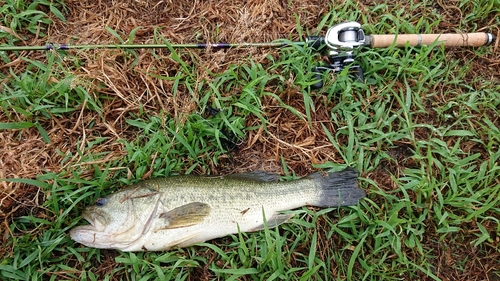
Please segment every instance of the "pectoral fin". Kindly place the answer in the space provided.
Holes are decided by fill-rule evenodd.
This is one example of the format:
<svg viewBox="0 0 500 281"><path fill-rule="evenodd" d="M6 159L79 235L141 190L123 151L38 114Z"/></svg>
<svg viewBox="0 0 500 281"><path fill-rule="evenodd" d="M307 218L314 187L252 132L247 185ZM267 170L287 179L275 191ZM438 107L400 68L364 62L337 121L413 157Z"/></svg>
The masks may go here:
<svg viewBox="0 0 500 281"><path fill-rule="evenodd" d="M159 217L164 219L167 221L167 225L161 229L168 229L186 227L194 225L202 222L206 216L208 216L210 212L210 206L207 204L199 202L194 202L175 208L167 212L161 213Z"/></svg>

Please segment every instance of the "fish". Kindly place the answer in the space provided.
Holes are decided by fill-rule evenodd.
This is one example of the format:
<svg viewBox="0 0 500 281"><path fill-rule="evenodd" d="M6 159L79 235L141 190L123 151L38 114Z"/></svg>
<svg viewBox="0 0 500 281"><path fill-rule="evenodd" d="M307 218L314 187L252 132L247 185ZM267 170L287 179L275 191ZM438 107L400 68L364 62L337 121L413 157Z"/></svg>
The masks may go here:
<svg viewBox="0 0 500 281"><path fill-rule="evenodd" d="M288 221L294 215L281 212L307 206L312 206L324 208L356 205L367 193L357 185L358 171L352 168L347 168L341 171L327 173L323 171L314 173L296 180L280 181L278 175L260 171L219 176L180 175L144 180L104 197L97 199L94 204L84 209L82 217L91 224L77 226L69 232L71 239L88 247L107 249L115 249L128 252L149 251L164 251L177 247L181 248L232 234L263 230L265 225L272 228Z"/></svg>

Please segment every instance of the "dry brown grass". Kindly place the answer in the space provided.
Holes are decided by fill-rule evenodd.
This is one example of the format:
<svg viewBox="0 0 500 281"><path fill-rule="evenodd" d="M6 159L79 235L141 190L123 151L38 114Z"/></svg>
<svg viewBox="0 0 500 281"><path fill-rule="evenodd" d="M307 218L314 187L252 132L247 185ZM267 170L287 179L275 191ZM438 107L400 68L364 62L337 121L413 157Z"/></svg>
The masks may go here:
<svg viewBox="0 0 500 281"><path fill-rule="evenodd" d="M181 86L176 97L171 94L172 82L151 78L150 72L165 76L174 75L178 65L169 58L168 52L160 53L159 60L148 51L137 50L138 64L132 67L127 53L119 50L90 50L84 51L72 51L85 65L76 69L70 61L66 62L69 70L81 78L82 84L91 93L106 96L101 115L83 108L63 117L55 117L41 125L47 130L51 143L45 143L36 128L19 131L0 131L0 178L33 178L47 171L56 173L72 169L76 163L92 176L92 163L81 163L77 148L85 155L105 151L112 152L97 165L102 167L108 162L125 155L124 147L117 140L132 140L137 136L125 121L126 114L138 112L140 106L151 112L165 112L174 118L198 110L194 96ZM150 43L155 29L161 26L160 33L174 43L213 42L265 42L281 38L298 39L295 15L299 18L303 28L315 32L315 28L328 9L327 1L301 1L257 0L186 1L112 0L67 0L67 22L56 21L49 28L48 41L77 44L97 44L118 42L105 28L107 26L125 36L135 28L141 27L135 37L135 43ZM334 133L336 129L330 120L330 110L334 106L323 97L314 97L315 111L312 116L312 126L289 111L275 105L273 99L262 99L269 123L267 135L261 130L251 131L239 145L239 151L233 154L232 159L222 159L220 166L212 165L212 173L224 173L251 170L264 170L282 172L281 156L298 175L312 173L311 163L343 162L324 134L321 123ZM448 280L484 280L500 256L487 252L472 253L472 247L456 249L452 246L433 245L429 240L429 246L438 249L439 276ZM44 201L43 191L35 187L16 183L0 182L0 218L3 222L2 233L4 240L8 237L8 224L11 218L44 211L38 208ZM278 55L275 49L253 49L229 50L201 50L191 52L200 66L195 74L198 81L210 79L210 72L219 73L251 56L256 63L269 64L265 55ZM468 77L482 76L500 80L500 59L496 40L493 55L475 58ZM442 31L454 31L463 15L456 7L438 1L436 5L443 11ZM301 92L291 87L278 94L285 103L305 113ZM364 176L375 180L384 188L392 185L388 170L396 174L401 167L391 167L378 170ZM447 270L452 263L464 256L474 257L463 273ZM465 49L447 53L449 57L468 61L473 54ZM361 0L358 5L369 21L376 21L370 15L371 2ZM109 139L89 151L85 149L87 143L102 135ZM411 166L403 150L392 151L403 167ZM14 72L23 70L25 63L12 57L13 62L8 65ZM31 36L28 45L42 45L48 40ZM44 53L23 53L35 60L45 61ZM247 119L248 127L260 124L259 119ZM494 18L484 20L483 27L491 26ZM0 112L0 122L7 122L7 116ZM74 155L62 164L62 159L69 154ZM108 271L104 264L100 267L104 272ZM319 242L329 246L327 239ZM92 128L87 127L91 122L95 122ZM436 89L437 94L446 89ZM6 71L6 65L0 71Z"/></svg>

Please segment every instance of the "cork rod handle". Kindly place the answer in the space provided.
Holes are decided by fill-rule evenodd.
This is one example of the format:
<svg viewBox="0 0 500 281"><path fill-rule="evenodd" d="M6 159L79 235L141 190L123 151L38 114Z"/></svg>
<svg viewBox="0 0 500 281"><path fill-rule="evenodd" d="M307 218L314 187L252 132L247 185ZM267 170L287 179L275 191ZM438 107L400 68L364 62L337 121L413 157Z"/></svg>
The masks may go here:
<svg viewBox="0 0 500 281"><path fill-rule="evenodd" d="M388 47L394 44L398 47L404 46L407 44L411 46L429 45L437 41L442 43L445 47L463 46L474 47L478 47L490 44L496 39L491 33L476 33L454 34L446 33L448 34L410 34L388 35L369 35L365 45L375 48L379 48Z"/></svg>

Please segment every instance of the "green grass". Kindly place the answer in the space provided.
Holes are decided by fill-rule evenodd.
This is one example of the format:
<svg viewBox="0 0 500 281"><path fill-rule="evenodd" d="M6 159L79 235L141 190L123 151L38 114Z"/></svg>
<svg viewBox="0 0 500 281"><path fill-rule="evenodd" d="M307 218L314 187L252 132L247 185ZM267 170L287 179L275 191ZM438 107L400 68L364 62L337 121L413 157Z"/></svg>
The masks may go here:
<svg viewBox="0 0 500 281"><path fill-rule="evenodd" d="M63 13L61 12L62 6L62 1L57 1L37 0L33 1L15 0L7 0L0 3L0 15L2 15L2 27L4 27L0 33L0 39L7 39L9 43L12 43L22 39L17 33L18 31L25 30L32 34L38 34L43 37L45 34L45 26L52 23L52 21L48 15L48 12L63 21L65 20Z"/></svg>
<svg viewBox="0 0 500 281"><path fill-rule="evenodd" d="M123 146L124 156L101 162L113 151L95 149L100 146L109 147L109 137L97 135L79 139L71 153L64 156L61 165L72 165L59 173L47 172L34 179L9 179L40 187L46 195L43 205L44 216L27 215L13 220L9 226L11 235L3 246L12 252L3 255L0 264L0 279L25 280L113 280L188 280L204 274L213 279L230 280L416 280L425 278L439 280L442 251L451 250L455 262L445 267L466 274L475 258L499 255L498 238L500 234L500 127L498 119L500 111L500 83L481 76L471 76L458 58L450 59L443 48L433 47L366 50L356 58L365 71L366 84L355 82L345 73L327 76L323 89L310 93L307 88L314 83L311 71L320 57L300 47L284 47L277 56L268 56L268 64L257 63L250 57L220 73L211 73L207 79L198 80L196 57L186 50L172 50L169 59L179 65L175 76L151 71L149 76L172 84L173 99L190 98L196 105L196 110L183 112L153 112L144 108L128 113L123 124L134 137L120 139L118 145ZM156 253L128 253L87 248L70 241L68 231L80 223L82 209L99 197L148 175L156 177L182 173L211 173L211 166L227 166L228 138L240 143L250 131L269 126L268 109L262 106L263 99L271 99L311 126L316 123L313 116L318 107L313 101L315 96L325 96L328 104L333 104L328 113L337 130L332 132L324 125L320 126L344 163L358 168L363 174L358 183L369 195L357 207L312 211L306 208L292 211L296 215L289 224L255 233L242 233L191 247ZM76 114L83 108L97 118L102 117L108 97L104 94L89 92L84 82L78 80L64 62L65 55L48 53L45 62L23 58L28 66L24 72L1 72L0 80L7 79L2 89L0 107L8 122L0 123L0 133L15 129L20 140L24 129L35 127L48 144L51 118L64 118ZM374 6L370 15L356 11L354 4L332 5L330 12L322 17L321 25L328 26L342 20L358 20L366 24L366 33L401 32L431 32L443 18L428 7L431 1L424 1L410 8L425 13L426 20L388 3ZM60 6L44 1L29 3L6 1L2 8L5 15L3 24L15 31L33 32L35 25L27 15L36 15L46 24L50 23L46 13L35 9L44 6L57 16ZM463 30L475 28L475 22L500 9L496 1L476 0L457 4L467 15L458 27ZM299 94L304 106L303 112L290 105L281 93ZM19 40L11 34L0 33L4 42L10 44ZM476 256L459 255L461 248L474 249ZM491 48L478 48L470 51L482 57ZM499 266L490 271L491 279L500 276ZM339 168L334 163L317 165L322 168ZM221 109L216 115L206 114L208 108ZM295 173L282 161L290 179ZM250 126L246 122L250 117L258 121ZM10 62L5 54L0 54L5 64ZM156 33L156 41L164 40ZM102 268L101 263L114 265ZM89 128L97 124L90 121Z"/></svg>

